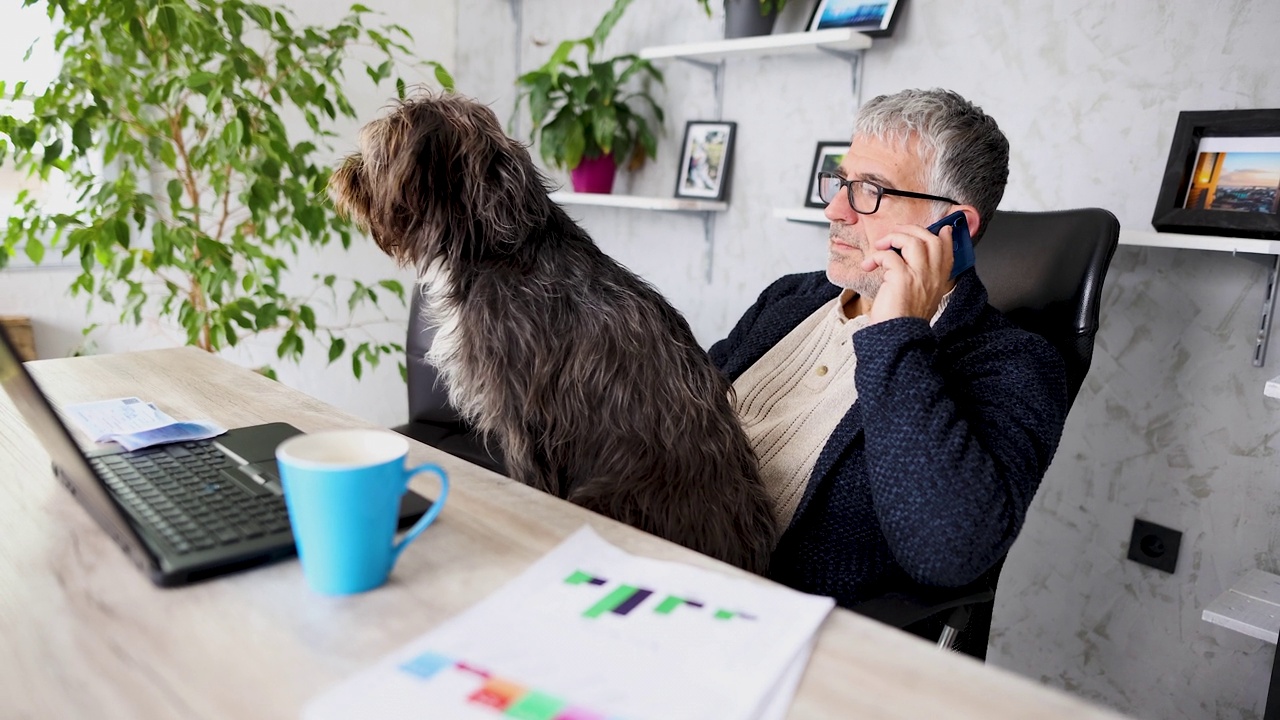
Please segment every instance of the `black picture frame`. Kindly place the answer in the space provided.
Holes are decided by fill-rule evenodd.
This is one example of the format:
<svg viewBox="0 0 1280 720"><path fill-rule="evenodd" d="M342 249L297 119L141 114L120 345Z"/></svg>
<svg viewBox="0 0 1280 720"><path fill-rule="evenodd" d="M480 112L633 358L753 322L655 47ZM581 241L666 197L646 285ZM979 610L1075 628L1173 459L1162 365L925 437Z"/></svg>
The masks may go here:
<svg viewBox="0 0 1280 720"><path fill-rule="evenodd" d="M849 28L871 37L888 37L892 35L896 21L906 0L820 0L812 13L807 27L809 31L814 31L835 28Z"/></svg>
<svg viewBox="0 0 1280 720"><path fill-rule="evenodd" d="M804 204L808 207L825 208L826 203L822 201L818 191L818 173L822 171L834 172L842 161L850 146L850 141L845 140L837 141L818 141L808 181Z"/></svg>
<svg viewBox="0 0 1280 720"><path fill-rule="evenodd" d="M1218 111L1184 111L1179 114L1167 163L1152 220L1153 227L1162 232L1280 240L1280 108ZM1246 185L1220 186L1222 174L1244 173L1246 164L1259 164L1251 159L1260 155L1275 156L1263 159L1259 168L1237 177L1266 180L1274 168L1278 186L1269 192L1257 191ZM1223 193L1221 187L1237 188L1237 192Z"/></svg>
<svg viewBox="0 0 1280 720"><path fill-rule="evenodd" d="M687 122L681 147L681 157L676 180L675 198L723 201L727 199L731 177L736 123L729 121L692 120Z"/></svg>

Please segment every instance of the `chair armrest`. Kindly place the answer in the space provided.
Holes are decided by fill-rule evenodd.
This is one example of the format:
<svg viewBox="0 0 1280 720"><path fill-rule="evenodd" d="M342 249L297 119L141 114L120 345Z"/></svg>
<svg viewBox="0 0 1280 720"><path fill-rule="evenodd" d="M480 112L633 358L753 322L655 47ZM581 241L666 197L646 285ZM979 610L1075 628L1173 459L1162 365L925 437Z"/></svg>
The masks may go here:
<svg viewBox="0 0 1280 720"><path fill-rule="evenodd" d="M994 590L988 586L969 586L951 589L919 587L904 591L891 591L864 601L848 608L854 612L898 628L903 629L952 609L992 602L995 595Z"/></svg>

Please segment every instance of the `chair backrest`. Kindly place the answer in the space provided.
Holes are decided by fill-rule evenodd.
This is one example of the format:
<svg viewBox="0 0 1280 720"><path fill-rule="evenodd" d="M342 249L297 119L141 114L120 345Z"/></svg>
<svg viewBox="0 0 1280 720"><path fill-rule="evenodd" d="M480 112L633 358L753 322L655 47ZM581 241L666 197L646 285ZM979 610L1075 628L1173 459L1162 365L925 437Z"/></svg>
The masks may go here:
<svg viewBox="0 0 1280 720"><path fill-rule="evenodd" d="M459 425L463 422L456 409L449 403L444 385L438 381L438 370L426 361L425 357L435 337L436 329L425 322L422 310L424 300L422 290L416 285L411 291L410 314L406 342L406 363L410 422L417 422L441 425Z"/></svg>
<svg viewBox="0 0 1280 720"><path fill-rule="evenodd" d="M976 269L988 292L989 303L1021 328L1045 337L1062 354L1067 370L1069 404L1073 404L1090 366L1099 322L1102 286L1119 238L1119 222L1112 213L1099 207L1045 212L997 212L975 248ZM962 589L943 591L928 589L903 595L908 598L897 611L909 610L921 616L920 606L932 606L928 612L937 621L921 623L933 633L958 599L980 597L972 607L967 627L952 648L980 659L985 658L993 604L994 591L1003 563L1003 559L975 583Z"/></svg>
<svg viewBox="0 0 1280 720"><path fill-rule="evenodd" d="M1119 222L1112 213L1099 207L1045 212L1013 212L997 211L975 248L977 272L988 292L990 304L1005 314L1014 323L1049 340L1062 353L1067 369L1069 401L1073 403L1091 363L1099 319L1102 285L1119 238Z"/></svg>

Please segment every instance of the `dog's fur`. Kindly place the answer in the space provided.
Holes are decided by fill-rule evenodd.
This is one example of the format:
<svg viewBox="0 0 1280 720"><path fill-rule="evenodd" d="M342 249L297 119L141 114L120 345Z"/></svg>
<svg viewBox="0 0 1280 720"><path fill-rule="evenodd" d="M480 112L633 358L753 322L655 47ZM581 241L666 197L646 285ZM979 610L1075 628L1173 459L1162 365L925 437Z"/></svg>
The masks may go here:
<svg viewBox="0 0 1280 720"><path fill-rule="evenodd" d="M697 343L685 320L654 288L604 254L548 195L549 183L532 162L525 146L505 135L491 108L458 95L429 93L412 97L360 131L360 152L348 157L330 180L330 194L339 209L369 231L379 247L402 264L416 266L423 275L429 324L439 328L429 354L460 414L502 445L511 477L618 520L754 572L763 573L777 533L774 515L759 477L758 464L729 400L730 385Z"/></svg>

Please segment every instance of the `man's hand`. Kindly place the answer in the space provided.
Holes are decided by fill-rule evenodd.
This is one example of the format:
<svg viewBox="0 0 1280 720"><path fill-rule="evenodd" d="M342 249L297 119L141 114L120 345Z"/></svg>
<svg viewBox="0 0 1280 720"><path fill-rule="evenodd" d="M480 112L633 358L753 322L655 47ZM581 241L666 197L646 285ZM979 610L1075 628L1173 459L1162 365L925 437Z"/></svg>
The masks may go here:
<svg viewBox="0 0 1280 720"><path fill-rule="evenodd" d="M942 298L955 284L949 277L953 264L952 227L944 226L937 237L921 226L900 225L873 244L874 252L862 261L862 269L868 273L879 267L884 267L883 282L874 300L869 318L871 324L899 317L919 317L927 321L932 319Z"/></svg>

